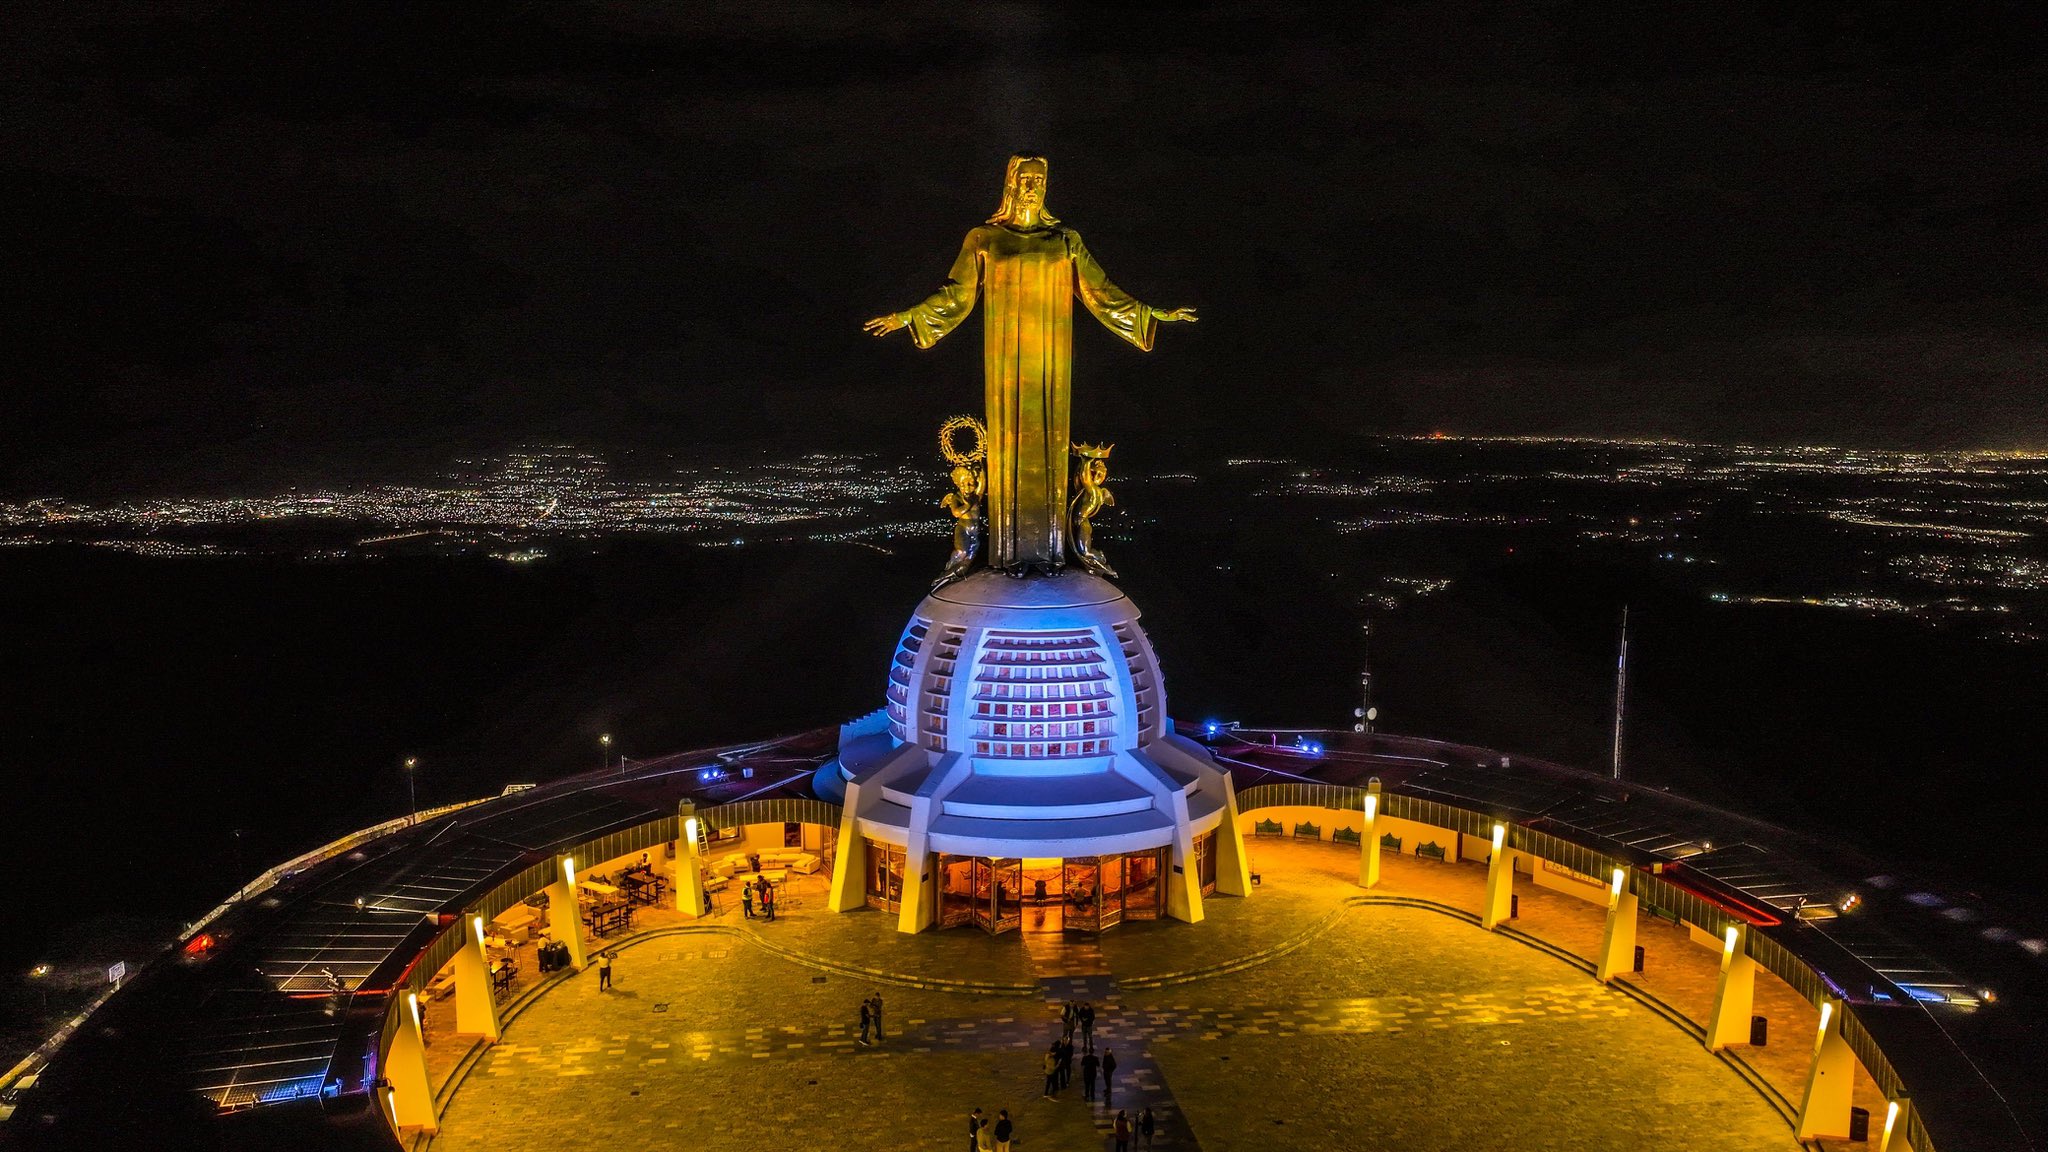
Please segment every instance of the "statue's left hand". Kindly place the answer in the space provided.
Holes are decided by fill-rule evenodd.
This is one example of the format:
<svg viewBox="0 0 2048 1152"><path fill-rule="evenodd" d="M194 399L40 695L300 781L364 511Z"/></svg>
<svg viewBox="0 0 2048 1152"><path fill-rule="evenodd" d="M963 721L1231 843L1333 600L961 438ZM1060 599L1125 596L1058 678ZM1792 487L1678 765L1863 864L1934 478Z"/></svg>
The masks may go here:
<svg viewBox="0 0 2048 1152"><path fill-rule="evenodd" d="M1183 307L1164 311L1155 312L1155 319L1160 322L1184 322L1193 323L1197 321L1197 310L1192 307Z"/></svg>
<svg viewBox="0 0 2048 1152"><path fill-rule="evenodd" d="M906 322L897 314L892 313L867 320L863 325L864 331L873 336L883 336L907 326Z"/></svg>

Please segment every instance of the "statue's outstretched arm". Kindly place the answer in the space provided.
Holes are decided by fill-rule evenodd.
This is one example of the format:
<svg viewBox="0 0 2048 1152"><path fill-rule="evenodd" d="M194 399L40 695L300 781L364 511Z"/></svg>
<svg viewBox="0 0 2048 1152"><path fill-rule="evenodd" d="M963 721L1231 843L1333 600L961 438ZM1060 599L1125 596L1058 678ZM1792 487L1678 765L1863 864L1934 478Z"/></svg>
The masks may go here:
<svg viewBox="0 0 2048 1152"><path fill-rule="evenodd" d="M972 311L979 288L981 255L978 233L970 233L950 272L948 282L924 301L904 311L876 317L866 321L863 327L870 335L883 336L905 327L910 328L913 340L920 348L930 347L965 320Z"/></svg>
<svg viewBox="0 0 2048 1152"><path fill-rule="evenodd" d="M1156 324L1166 322L1193 322L1197 318L1193 308L1155 309L1137 300L1111 282L1101 266L1084 245L1079 234L1070 232L1068 236L1069 252L1074 264L1076 293L1084 305L1103 325L1143 350L1150 351L1156 334Z"/></svg>

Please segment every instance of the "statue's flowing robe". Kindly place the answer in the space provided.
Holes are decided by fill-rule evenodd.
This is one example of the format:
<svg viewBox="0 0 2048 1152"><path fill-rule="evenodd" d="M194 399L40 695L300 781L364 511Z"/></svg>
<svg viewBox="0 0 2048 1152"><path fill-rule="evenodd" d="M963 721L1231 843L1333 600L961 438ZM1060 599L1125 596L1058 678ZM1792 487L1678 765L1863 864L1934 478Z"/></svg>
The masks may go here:
<svg viewBox="0 0 2048 1152"><path fill-rule="evenodd" d="M985 298L984 337L989 565L1002 570L1055 570L1063 566L1070 424L1072 300L1076 296L1103 325L1145 351L1151 350L1157 323L1154 311L1113 285L1075 232L1057 226L1026 230L991 223L969 232L944 288L902 314L918 347L929 347L959 325L973 309L978 292Z"/></svg>

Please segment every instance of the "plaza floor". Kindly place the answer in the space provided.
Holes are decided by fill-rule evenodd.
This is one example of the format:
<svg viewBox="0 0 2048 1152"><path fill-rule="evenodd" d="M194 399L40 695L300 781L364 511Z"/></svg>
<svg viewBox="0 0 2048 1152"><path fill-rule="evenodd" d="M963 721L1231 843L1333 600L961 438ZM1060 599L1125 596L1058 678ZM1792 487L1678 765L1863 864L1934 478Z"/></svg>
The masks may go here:
<svg viewBox="0 0 2048 1152"><path fill-rule="evenodd" d="M1096 940L1031 935L990 938L968 929L901 937L883 914L824 912L822 875L777 922L744 921L730 907L706 922L655 913L620 948L612 990L599 992L594 971L527 988L501 1043L478 1053L430 1019L435 1080L453 1076L464 1053L475 1055L447 1097L436 1152L603 1149L924 1148L959 1142L968 1109L1011 1110L1019 1148L1108 1149L1112 1108L1155 1110L1159 1149L1358 1147L1465 1150L1491 1148L1794 1149L1780 1108L1671 1018L1544 950L1436 910L1355 901L1357 848L1257 840L1249 846L1262 883L1251 899L1213 898L1205 924L1129 923ZM1066 998L1093 1000L1100 1012L1096 1042L1119 1060L1113 1108L1085 1102L1078 1082L1054 1100L1042 1099L1039 1060ZM1668 926L1645 920L1643 989L1680 1017L1703 1018L1714 957ZM1810 1046L1812 1008L1758 980L1758 1006L1785 1041L1741 1056L1767 1084L1796 1100ZM1601 928L1597 909L1523 882L1519 929L1566 952L1589 955ZM1378 894L1418 897L1455 909L1477 910L1485 869L1388 858ZM887 1038L872 1047L858 1044L858 1003L882 994Z"/></svg>

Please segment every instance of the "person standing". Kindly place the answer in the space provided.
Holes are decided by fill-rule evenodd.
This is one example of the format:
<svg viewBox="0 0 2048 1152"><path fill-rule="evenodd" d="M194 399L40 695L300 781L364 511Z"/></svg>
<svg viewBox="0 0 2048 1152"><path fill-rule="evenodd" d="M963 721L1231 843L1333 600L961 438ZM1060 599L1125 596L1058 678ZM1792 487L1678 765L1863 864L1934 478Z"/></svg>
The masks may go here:
<svg viewBox="0 0 2048 1152"><path fill-rule="evenodd" d="M1141 1111L1137 1124L1139 1134L1142 1138L1142 1146L1148 1152L1151 1148L1156 1126L1156 1121L1151 1108L1147 1106Z"/></svg>
<svg viewBox="0 0 2048 1152"><path fill-rule="evenodd" d="M1112 1051L1105 1047L1101 1063L1101 1069L1103 1085L1103 1102L1107 1105L1111 1102L1112 1086L1112 1078L1117 1063Z"/></svg>
<svg viewBox="0 0 2048 1152"><path fill-rule="evenodd" d="M1081 1070L1084 1082L1084 1100L1091 1101L1095 1100L1095 1079L1098 1063L1098 1059L1093 1051L1087 1051L1081 1061Z"/></svg>
<svg viewBox="0 0 2048 1152"><path fill-rule="evenodd" d="M765 918L768 922L773 922L775 918L775 893L773 887L764 877L760 882L762 906Z"/></svg>
<svg viewBox="0 0 2048 1152"><path fill-rule="evenodd" d="M1077 1007L1074 1001L1069 1000L1063 1003L1062 1018L1063 1038L1071 1039L1076 1027Z"/></svg>
<svg viewBox="0 0 2048 1152"><path fill-rule="evenodd" d="M754 919L754 891L751 884L741 884L742 897L743 919Z"/></svg>
<svg viewBox="0 0 2048 1152"><path fill-rule="evenodd" d="M612 971L612 954L610 950L604 950L599 953L598 961L599 991L607 990L611 987Z"/></svg>
<svg viewBox="0 0 2048 1152"><path fill-rule="evenodd" d="M1124 1110L1119 1109L1115 1115L1113 1126L1114 1146L1115 1152L1129 1152L1131 1129L1131 1124Z"/></svg>
<svg viewBox="0 0 2048 1152"><path fill-rule="evenodd" d="M878 1042L884 1039L883 1012L883 997L878 993L872 997L872 1007L875 1038Z"/></svg>
<svg viewBox="0 0 2048 1152"><path fill-rule="evenodd" d="M969 1152L978 1152L978 1135L982 1127L986 1122L981 1109L977 1107L970 1112L968 1118Z"/></svg>
<svg viewBox="0 0 2048 1152"><path fill-rule="evenodd" d="M871 1005L867 999L863 999L860 1004L859 1017L859 1023L860 1033L858 1042L863 1045L869 1045L869 1032L871 1024Z"/></svg>
<svg viewBox="0 0 2048 1152"><path fill-rule="evenodd" d="M1053 1099L1059 1086L1058 1081L1059 1060L1057 1055L1058 1045L1057 1040L1046 1052L1042 1058L1042 1068L1044 1076L1043 1099Z"/></svg>
<svg viewBox="0 0 2048 1152"><path fill-rule="evenodd" d="M999 1115L994 1127L994 1135L996 1147L996 1152L1009 1152L1014 1129L1012 1122L1006 1109L999 1109Z"/></svg>
<svg viewBox="0 0 2048 1152"><path fill-rule="evenodd" d="M1074 1060L1074 1046L1071 1040L1055 1041L1059 1059L1059 1087L1063 1090L1071 1085Z"/></svg>
<svg viewBox="0 0 2048 1152"><path fill-rule="evenodd" d="M1093 1051L1092 1032L1095 1021L1095 1012L1092 1003L1084 1002L1080 1008L1080 1027L1082 1032L1084 1049Z"/></svg>

